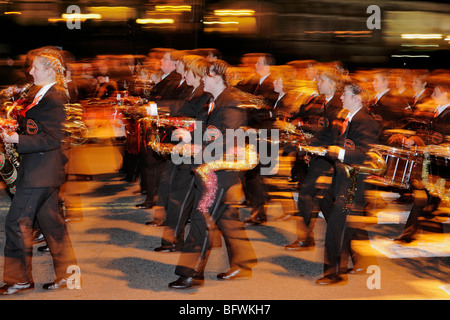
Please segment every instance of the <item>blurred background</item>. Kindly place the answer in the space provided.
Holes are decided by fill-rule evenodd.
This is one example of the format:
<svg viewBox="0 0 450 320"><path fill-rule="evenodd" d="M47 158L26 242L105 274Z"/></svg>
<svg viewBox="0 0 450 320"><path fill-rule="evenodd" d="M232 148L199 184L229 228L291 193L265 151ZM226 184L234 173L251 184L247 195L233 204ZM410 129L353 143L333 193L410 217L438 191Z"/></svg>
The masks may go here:
<svg viewBox="0 0 450 320"><path fill-rule="evenodd" d="M215 48L220 50L224 59L233 64L238 64L242 55L251 52L269 52L275 56L278 64L300 59L313 59L319 61L340 61L350 68L375 67L396 67L437 69L448 68L450 41L450 5L445 1L367 1L359 0L341 1L319 0L257 0L253 1L203 0L102 0L95 1L78 0L13 0L0 2L0 23L2 34L0 41L0 52L1 66L3 73L16 66L14 61L31 49L46 45L56 45L72 53L77 60L105 54L119 54L148 55L152 48L167 47L176 49ZM378 12L367 8L374 5L379 8ZM72 4L77 10L67 10ZM65 16L74 12L79 16ZM2 82L12 83L6 80L0 75Z"/></svg>

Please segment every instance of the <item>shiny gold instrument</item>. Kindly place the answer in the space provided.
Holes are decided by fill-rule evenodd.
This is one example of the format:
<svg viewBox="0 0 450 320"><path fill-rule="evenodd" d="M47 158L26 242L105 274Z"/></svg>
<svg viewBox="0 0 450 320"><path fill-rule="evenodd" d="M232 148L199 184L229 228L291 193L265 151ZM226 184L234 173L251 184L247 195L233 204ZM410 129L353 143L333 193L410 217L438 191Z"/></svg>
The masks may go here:
<svg viewBox="0 0 450 320"><path fill-rule="evenodd" d="M256 148L253 144L249 144L242 148L236 148L234 154L227 154L221 159L200 165L194 172L201 178L205 188L204 192L198 206L198 210L207 216L209 209L215 200L218 186L217 177L215 173L217 171L223 170L236 171L245 171L253 169L258 164L259 160Z"/></svg>
<svg viewBox="0 0 450 320"><path fill-rule="evenodd" d="M383 175L387 168L385 160L379 151L375 149L370 149L367 153L368 158L363 164L359 165L346 165L345 170L348 177L350 177L350 170L355 169L360 173L380 176Z"/></svg>
<svg viewBox="0 0 450 320"><path fill-rule="evenodd" d="M164 128L168 128L172 129L183 128L190 132L196 128L196 120L188 117L176 117L157 116L153 117L145 117L138 120L143 122L146 128L149 128L148 133L148 141L147 145L151 147L156 152L162 155L169 155L173 153L188 157L194 155L195 151L189 144L179 144L165 143L161 142Z"/></svg>
<svg viewBox="0 0 450 320"><path fill-rule="evenodd" d="M89 141L89 131L86 125L83 120L83 108L81 104L65 104L66 118L64 125L64 129L67 134L66 140L70 145L72 147L83 145Z"/></svg>

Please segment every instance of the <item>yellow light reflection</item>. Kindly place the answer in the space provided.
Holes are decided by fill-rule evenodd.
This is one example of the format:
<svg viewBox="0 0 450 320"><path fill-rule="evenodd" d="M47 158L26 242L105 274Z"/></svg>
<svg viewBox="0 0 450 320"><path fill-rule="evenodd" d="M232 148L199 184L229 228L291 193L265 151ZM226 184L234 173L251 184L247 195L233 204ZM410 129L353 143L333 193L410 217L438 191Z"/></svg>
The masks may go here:
<svg viewBox="0 0 450 320"><path fill-rule="evenodd" d="M400 36L404 39L442 39L442 35L440 34L403 34Z"/></svg>
<svg viewBox="0 0 450 320"><path fill-rule="evenodd" d="M220 10L214 10L214 14L218 16L254 16L255 12L254 10L244 9L237 10L227 9L224 9Z"/></svg>
<svg viewBox="0 0 450 320"><path fill-rule="evenodd" d="M154 7L156 11L169 12L190 12L191 10L191 6L187 5L174 6L168 5L158 5Z"/></svg>
<svg viewBox="0 0 450 320"><path fill-rule="evenodd" d="M79 19L85 19L83 20L90 19L102 19L102 15L98 14L82 14L75 13L71 14L63 14L60 16L64 19L68 19L72 20Z"/></svg>
<svg viewBox="0 0 450 320"><path fill-rule="evenodd" d="M14 11L10 11L8 12L4 12L5 15L15 14L16 15L21 15L22 13L23 12Z"/></svg>
<svg viewBox="0 0 450 320"><path fill-rule="evenodd" d="M218 24L222 25L233 24L239 24L239 22L235 21L204 21L203 24L208 25Z"/></svg>
<svg viewBox="0 0 450 320"><path fill-rule="evenodd" d="M136 23L141 24L173 24L174 22L174 20L172 19L153 19L149 18L147 19L136 19Z"/></svg>

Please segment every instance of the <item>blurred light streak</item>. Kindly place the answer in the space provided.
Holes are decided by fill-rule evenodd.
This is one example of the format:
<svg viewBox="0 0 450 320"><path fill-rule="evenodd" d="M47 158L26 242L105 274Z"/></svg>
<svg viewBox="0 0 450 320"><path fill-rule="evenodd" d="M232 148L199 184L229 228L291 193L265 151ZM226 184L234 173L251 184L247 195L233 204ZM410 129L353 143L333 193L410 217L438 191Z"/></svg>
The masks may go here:
<svg viewBox="0 0 450 320"><path fill-rule="evenodd" d="M141 24L173 24L174 22L174 20L172 19L153 19L149 18L147 19L136 19L136 23Z"/></svg>
<svg viewBox="0 0 450 320"><path fill-rule="evenodd" d="M74 13L72 14L63 14L60 16L64 19L76 20L77 19L85 19L83 20L90 19L102 19L102 15L98 14L82 14Z"/></svg>
<svg viewBox="0 0 450 320"><path fill-rule="evenodd" d="M427 55L391 55L391 57L397 58L401 58L405 57L410 58L428 58L431 56Z"/></svg>
<svg viewBox="0 0 450 320"><path fill-rule="evenodd" d="M160 11L166 12L164 11L175 12L191 12L191 6L187 5L174 6L168 5L158 5L154 7L156 11Z"/></svg>
<svg viewBox="0 0 450 320"><path fill-rule="evenodd" d="M439 47L439 45L432 44L428 45L420 44L403 44L400 46L405 47Z"/></svg>
<svg viewBox="0 0 450 320"><path fill-rule="evenodd" d="M222 25L235 24L239 24L239 22L235 21L204 21L203 24L208 25L218 24Z"/></svg>
<svg viewBox="0 0 450 320"><path fill-rule="evenodd" d="M220 10L214 10L214 14L218 16L252 16L256 13L255 12L254 10L244 9L237 10L227 9L222 9Z"/></svg>
<svg viewBox="0 0 450 320"><path fill-rule="evenodd" d="M9 12L4 12L5 15L15 14L16 15L21 15L22 13L23 12L15 11L7 11Z"/></svg>
<svg viewBox="0 0 450 320"><path fill-rule="evenodd" d="M400 36L404 39L442 39L442 35L440 34L403 34Z"/></svg>

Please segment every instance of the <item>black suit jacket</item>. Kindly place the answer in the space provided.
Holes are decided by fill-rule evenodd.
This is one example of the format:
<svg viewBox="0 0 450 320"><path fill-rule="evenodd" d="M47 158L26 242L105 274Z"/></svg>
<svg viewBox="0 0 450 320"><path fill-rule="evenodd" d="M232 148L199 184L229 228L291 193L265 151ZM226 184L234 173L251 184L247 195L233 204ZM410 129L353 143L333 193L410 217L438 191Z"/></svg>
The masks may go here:
<svg viewBox="0 0 450 320"><path fill-rule="evenodd" d="M446 136L450 136L450 107L447 107L446 109L439 114L439 116L433 118L431 122L432 132L431 142L434 144L440 144L446 141Z"/></svg>
<svg viewBox="0 0 450 320"><path fill-rule="evenodd" d="M222 157L226 151L227 143L226 144L227 138L231 139L225 130L230 129L236 130L247 124L246 111L238 107L242 102L237 98L238 96L234 88L228 87L215 99L215 106L212 112L208 114L208 104L197 117L198 121L203 121L203 128L205 132L202 137L212 137L219 132L223 138L222 142L216 150L218 158ZM221 170L216 172L219 185L231 186L239 182L240 171L231 171ZM203 143L204 149L212 145L213 141L204 141Z"/></svg>
<svg viewBox="0 0 450 320"><path fill-rule="evenodd" d="M342 102L340 98L340 93L336 93L328 102L323 95L318 96L314 98L306 104L300 106L299 111L292 118L300 118L302 121L302 130L313 134L315 138L313 139L321 139L320 135L329 130L334 122L343 110L342 106Z"/></svg>
<svg viewBox="0 0 450 320"><path fill-rule="evenodd" d="M173 100L177 99L177 92L176 90L180 83L181 79L181 75L176 72L177 71L173 71L154 86L150 94L150 99L157 100L155 101L162 100Z"/></svg>
<svg viewBox="0 0 450 320"><path fill-rule="evenodd" d="M264 101L269 107L273 108L274 105L278 98L278 94L274 90L274 83L273 85L274 79L270 74L265 78L261 84L259 84L261 77L257 74L253 76L248 80L237 83L236 87L241 90L247 92L256 96L262 97Z"/></svg>
<svg viewBox="0 0 450 320"><path fill-rule="evenodd" d="M191 92L189 97L183 101L179 100L175 103L171 109L171 115L178 117L192 117L196 118L198 114L202 111L206 104L207 104L212 100L213 96L209 93L205 92L203 89L203 85L199 85L194 91L191 86L190 91Z"/></svg>
<svg viewBox="0 0 450 320"><path fill-rule="evenodd" d="M400 121L404 118L412 115L412 111L409 106L406 100L399 97L392 95L388 90L377 102L373 101L369 107L369 109L373 116L375 120L379 122L382 130L389 129L397 128L401 127L402 122Z"/></svg>
<svg viewBox="0 0 450 320"><path fill-rule="evenodd" d="M342 131L342 120L334 120L331 130L327 130L321 137L320 142L317 144L324 146L335 145L345 149L344 164L362 164L367 158L367 153L373 144L379 144L380 126L374 118L368 113L366 109L362 108L355 114L343 134Z"/></svg>
<svg viewBox="0 0 450 320"><path fill-rule="evenodd" d="M68 97L53 86L47 92L42 98L40 102L26 112L25 117L19 119L20 133L17 151L21 155L21 159L16 182L18 188L60 187L65 181L65 166L67 159L63 152L63 141L64 137L63 124L66 118L64 104L68 103Z"/></svg>

